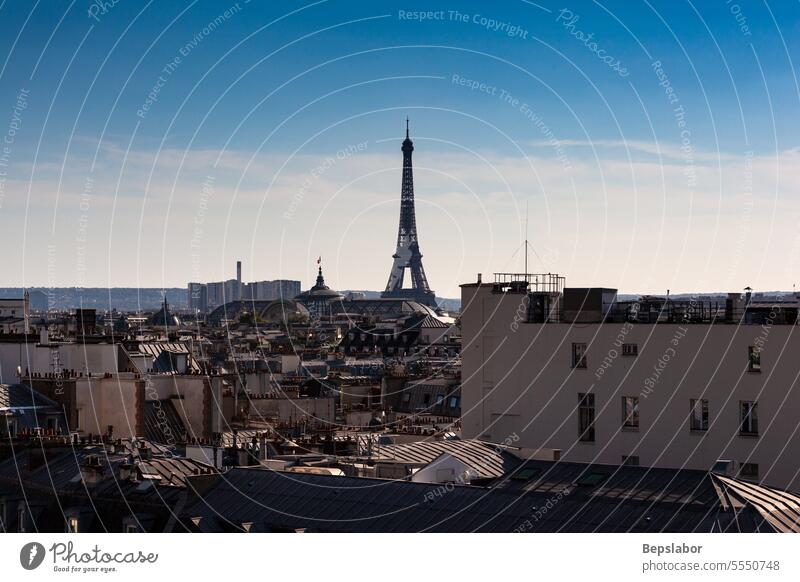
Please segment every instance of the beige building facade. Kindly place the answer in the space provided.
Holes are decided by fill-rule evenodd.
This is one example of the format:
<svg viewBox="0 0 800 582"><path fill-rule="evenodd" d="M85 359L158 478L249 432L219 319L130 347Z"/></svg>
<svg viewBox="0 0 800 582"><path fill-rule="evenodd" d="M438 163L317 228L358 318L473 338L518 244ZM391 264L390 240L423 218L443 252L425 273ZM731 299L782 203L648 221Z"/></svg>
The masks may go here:
<svg viewBox="0 0 800 582"><path fill-rule="evenodd" d="M600 290L605 299L577 315L568 311L570 292L532 295L527 287L477 283L462 285L462 408L464 437L499 441L517 434L520 447L560 449L562 460L723 471L781 488L800 491L800 329L796 324L796 304L758 304L738 298L710 304L684 303L691 315L665 300L654 318L643 314L638 304L627 304L624 317L612 290ZM545 316L531 309L547 294Z"/></svg>

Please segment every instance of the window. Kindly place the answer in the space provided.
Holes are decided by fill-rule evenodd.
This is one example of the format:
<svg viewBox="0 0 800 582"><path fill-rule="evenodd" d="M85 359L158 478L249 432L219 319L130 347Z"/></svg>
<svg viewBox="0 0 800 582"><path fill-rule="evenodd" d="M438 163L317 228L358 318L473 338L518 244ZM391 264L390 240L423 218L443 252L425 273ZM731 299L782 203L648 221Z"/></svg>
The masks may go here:
<svg viewBox="0 0 800 582"><path fill-rule="evenodd" d="M595 442L594 421L595 417L594 398L594 394L588 393L579 393L579 440L582 442Z"/></svg>
<svg viewBox="0 0 800 582"><path fill-rule="evenodd" d="M640 466L639 455L622 455L621 462L622 460L622 465L629 466Z"/></svg>
<svg viewBox="0 0 800 582"><path fill-rule="evenodd" d="M435 402L436 406L441 406L444 400L444 395L440 394L436 396L436 398Z"/></svg>
<svg viewBox="0 0 800 582"><path fill-rule="evenodd" d="M757 480L759 477L759 467L757 463L742 463L740 467L739 473L739 477L746 479L752 479Z"/></svg>
<svg viewBox="0 0 800 582"><path fill-rule="evenodd" d="M638 344L632 343L622 343L622 356L638 356Z"/></svg>
<svg viewBox="0 0 800 582"><path fill-rule="evenodd" d="M624 428L635 429L639 428L639 397L626 397L622 397L622 414L623 422L622 424Z"/></svg>
<svg viewBox="0 0 800 582"><path fill-rule="evenodd" d="M757 403L752 401L740 401L740 434L747 435L758 435L758 424Z"/></svg>
<svg viewBox="0 0 800 582"><path fill-rule="evenodd" d="M608 478L608 474L600 472L594 471L590 471L592 472L585 473L576 481L577 485L587 487L592 487L598 485L603 482Z"/></svg>
<svg viewBox="0 0 800 582"><path fill-rule="evenodd" d="M586 354L586 343L572 343L572 358L571 362L572 368L581 369L587 369Z"/></svg>
<svg viewBox="0 0 800 582"><path fill-rule="evenodd" d="M72 516L67 518L66 529L66 533L79 533L79 522L78 517Z"/></svg>
<svg viewBox="0 0 800 582"><path fill-rule="evenodd" d="M428 406L430 403L431 399L431 395L428 393L427 393L423 395L423 402L425 406Z"/></svg>
<svg viewBox="0 0 800 582"><path fill-rule="evenodd" d="M411 401L410 400L411 394L408 392L404 392L402 398L403 403L407 403Z"/></svg>
<svg viewBox="0 0 800 582"><path fill-rule="evenodd" d="M17 528L18 532L23 533L25 532L25 514L26 514L24 506L20 506L18 509L17 524Z"/></svg>
<svg viewBox="0 0 800 582"><path fill-rule="evenodd" d="M450 399L450 408L456 408L459 406L459 402L460 398L456 396L452 396Z"/></svg>
<svg viewBox="0 0 800 582"><path fill-rule="evenodd" d="M695 431L707 431L709 426L708 399L690 399L690 430Z"/></svg>
<svg viewBox="0 0 800 582"><path fill-rule="evenodd" d="M761 372L761 349L756 346L748 346L748 372Z"/></svg>

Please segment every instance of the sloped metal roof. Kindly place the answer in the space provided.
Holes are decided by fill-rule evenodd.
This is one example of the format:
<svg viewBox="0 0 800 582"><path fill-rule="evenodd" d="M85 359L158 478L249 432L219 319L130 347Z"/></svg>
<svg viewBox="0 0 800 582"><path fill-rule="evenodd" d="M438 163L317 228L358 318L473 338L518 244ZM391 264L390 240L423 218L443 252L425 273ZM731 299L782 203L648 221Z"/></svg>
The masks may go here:
<svg viewBox="0 0 800 582"><path fill-rule="evenodd" d="M711 476L720 489L722 501L729 503L734 507L750 505L758 511L777 531L785 533L800 533L800 496L784 491L765 486L715 474Z"/></svg>
<svg viewBox="0 0 800 582"><path fill-rule="evenodd" d="M60 410L60 406L54 401L29 386L21 384L0 384L0 410L7 409L36 408L46 408L51 407L56 410Z"/></svg>
<svg viewBox="0 0 800 582"><path fill-rule="evenodd" d="M542 461L526 462L519 470L528 470L532 477L504 480L505 486L485 487L426 484L402 481L275 472L262 469L233 469L221 476L185 509L180 521L190 529L209 531L268 531L302 529L312 531L393 532L439 531L448 532L727 532L783 532L796 516L795 496L785 497L785 493L700 471L605 466ZM734 507L720 496L714 483L720 484L740 501ZM763 504L765 494L771 498L766 514L756 504ZM776 517L776 507L783 505Z"/></svg>

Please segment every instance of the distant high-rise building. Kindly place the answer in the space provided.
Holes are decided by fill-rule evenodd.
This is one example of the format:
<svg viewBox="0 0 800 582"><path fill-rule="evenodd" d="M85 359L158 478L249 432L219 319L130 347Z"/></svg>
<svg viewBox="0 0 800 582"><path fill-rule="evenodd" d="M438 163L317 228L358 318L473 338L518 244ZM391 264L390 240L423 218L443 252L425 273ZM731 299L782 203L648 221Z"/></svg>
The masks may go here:
<svg viewBox="0 0 800 582"><path fill-rule="evenodd" d="M187 288L189 309L204 312L209 311L225 303L233 301L292 299L301 293L301 282L294 280L259 281L239 284L238 280L230 280L222 282L198 283L189 283Z"/></svg>
<svg viewBox="0 0 800 582"><path fill-rule="evenodd" d="M422 256L419 247L416 225L414 195L412 160L413 143L410 139L407 119L406 139L402 142L403 164L401 195L401 209L396 250L393 256L394 259L386 289L381 296L385 298L401 298L414 300L430 307L436 307L435 295L429 286L422 263ZM406 268L410 271L411 288L403 288Z"/></svg>
<svg viewBox="0 0 800 582"><path fill-rule="evenodd" d="M201 283L188 283L188 307L190 311L208 312L208 285Z"/></svg>

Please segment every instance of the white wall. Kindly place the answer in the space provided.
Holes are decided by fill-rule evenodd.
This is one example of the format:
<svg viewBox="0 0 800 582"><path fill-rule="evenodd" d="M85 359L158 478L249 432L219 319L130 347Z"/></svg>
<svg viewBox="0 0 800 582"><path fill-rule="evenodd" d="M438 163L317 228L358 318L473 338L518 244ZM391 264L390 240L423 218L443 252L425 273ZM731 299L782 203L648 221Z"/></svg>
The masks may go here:
<svg viewBox="0 0 800 582"><path fill-rule="evenodd" d="M311 422L319 426L328 427L335 421L335 398L267 398L265 399L251 399L250 404L250 412L251 418L277 418L283 421L296 422L308 416Z"/></svg>
<svg viewBox="0 0 800 582"><path fill-rule="evenodd" d="M4 383L12 383L20 381L15 373L18 365L24 373L27 368L32 373L50 374L55 370L55 362L63 370L72 369L79 373L89 371L93 373L114 373L118 371L118 356L119 346L112 344L61 344L43 345L36 343L0 343L0 380Z"/></svg>
<svg viewBox="0 0 800 582"><path fill-rule="evenodd" d="M448 483L469 484L471 480L470 468L463 462L449 454L444 453L429 464L421 468L413 473L411 480L418 483Z"/></svg>
<svg viewBox="0 0 800 582"><path fill-rule="evenodd" d="M83 434L105 434L109 425L113 426L113 437L128 438L138 436L137 423L143 413L141 394L144 385L141 380L117 376L110 378L76 378L75 406L79 411L80 429Z"/></svg>

